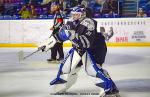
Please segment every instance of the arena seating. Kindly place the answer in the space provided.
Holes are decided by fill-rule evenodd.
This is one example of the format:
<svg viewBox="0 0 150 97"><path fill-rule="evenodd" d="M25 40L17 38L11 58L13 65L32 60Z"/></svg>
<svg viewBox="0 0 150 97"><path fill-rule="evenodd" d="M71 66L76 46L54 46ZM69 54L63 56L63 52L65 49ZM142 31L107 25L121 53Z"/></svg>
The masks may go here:
<svg viewBox="0 0 150 97"><path fill-rule="evenodd" d="M0 18L1 20L6 19L4 20L9 19L21 19L21 17L18 13L24 4L23 0L11 0L11 3L10 0L4 0L3 4L0 4L0 6L3 6L4 8L3 12L1 11L0 10L1 14L0 12ZM120 18L123 16L120 14L118 14L119 12L111 14L111 15L107 13L104 14L100 13L100 11L102 7L101 5L95 4L93 3L95 2L90 2L89 7L92 8L93 12L93 17L96 18ZM35 11L36 11L38 15L37 19L51 19L55 16L53 15L48 13L48 12L50 9L50 5L44 6L38 3L41 3L41 0L37 3L39 4L35 6ZM148 0L139 0L138 5L141 9L142 7L149 18L150 16L150 1ZM12 9L9 10L10 12L5 12L9 9L5 9L9 6L6 7L5 4L11 4L12 8ZM121 8L123 5L124 7L124 0L120 0L117 2L121 2L119 3ZM65 14L64 17L64 18L68 18L69 16L69 14ZM11 11L13 13L10 13ZM13 7L12 5L13 3ZM120 7L119 9L121 9Z"/></svg>

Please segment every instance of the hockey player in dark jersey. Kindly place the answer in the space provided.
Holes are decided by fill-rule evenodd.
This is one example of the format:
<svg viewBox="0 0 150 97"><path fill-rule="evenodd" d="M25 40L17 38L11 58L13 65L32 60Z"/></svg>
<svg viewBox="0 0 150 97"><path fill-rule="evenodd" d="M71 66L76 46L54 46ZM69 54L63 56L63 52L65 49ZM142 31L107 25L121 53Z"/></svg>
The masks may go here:
<svg viewBox="0 0 150 97"><path fill-rule="evenodd" d="M53 30L52 34L54 35L58 33L59 33L59 29L62 27L63 23L63 18L59 10L59 3L55 2L54 1L51 5L51 12L54 13L55 13L54 20L54 24L52 28L49 30ZM48 62L52 62L57 60L58 61L63 60L64 56L63 49L63 45L62 47L63 43L64 42L58 42L54 45L55 46L51 48L51 59L47 59ZM56 60L57 52L59 53L59 58L57 59Z"/></svg>
<svg viewBox="0 0 150 97"><path fill-rule="evenodd" d="M99 82L95 84L96 86L100 87L100 94L99 92L100 97L120 97L119 95L119 91L115 84L112 80L107 72L107 71L102 68L102 64L104 63L107 50L107 49L104 36L100 33L97 33L97 23L94 19L88 18L86 17L84 8L80 7L82 6L76 6L71 12L71 17L65 25L60 29L60 33L55 35L56 36L52 36L49 42L48 41L49 45L44 45L43 51L44 50L46 50L51 47L58 41L63 41L70 40L73 45L73 47L68 53L60 65L57 76L54 80L50 82L50 85L55 87L55 91L56 93L60 93L64 92L72 86L76 81L78 76L78 72L81 68L82 64L83 65L87 74L88 75L96 78L100 78L104 82Z"/></svg>

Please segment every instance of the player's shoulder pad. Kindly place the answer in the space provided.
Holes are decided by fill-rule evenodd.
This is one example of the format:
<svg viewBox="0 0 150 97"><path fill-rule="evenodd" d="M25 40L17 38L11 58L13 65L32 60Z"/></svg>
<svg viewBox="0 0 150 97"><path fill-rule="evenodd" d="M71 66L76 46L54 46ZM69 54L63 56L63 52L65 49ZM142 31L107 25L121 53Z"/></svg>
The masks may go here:
<svg viewBox="0 0 150 97"><path fill-rule="evenodd" d="M80 24L83 25L89 29L87 30L89 30L91 31L95 29L95 25L93 20L89 18L84 19Z"/></svg>

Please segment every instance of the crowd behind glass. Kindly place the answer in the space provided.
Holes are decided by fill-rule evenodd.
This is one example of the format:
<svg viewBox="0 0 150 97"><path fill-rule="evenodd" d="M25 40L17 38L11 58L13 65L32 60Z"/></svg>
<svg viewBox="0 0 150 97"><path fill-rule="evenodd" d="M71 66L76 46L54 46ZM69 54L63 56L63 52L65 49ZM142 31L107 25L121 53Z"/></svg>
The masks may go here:
<svg viewBox="0 0 150 97"><path fill-rule="evenodd" d="M52 19L54 16L50 9L51 3L56 1L59 2L61 10L61 12L64 17L64 18L68 18L70 14L69 14L72 8L73 7L77 5L83 5L91 10L92 10L92 17L95 18L115 18L128 17L132 17L130 16L123 16L122 12L122 8L124 1L125 0L0 0L0 19ZM150 1L148 0L140 0L142 1L140 4L139 3L136 15L131 16L133 17L149 17L150 15ZM143 1L144 1L144 3L142 3ZM141 6L139 6L139 5L143 5Z"/></svg>

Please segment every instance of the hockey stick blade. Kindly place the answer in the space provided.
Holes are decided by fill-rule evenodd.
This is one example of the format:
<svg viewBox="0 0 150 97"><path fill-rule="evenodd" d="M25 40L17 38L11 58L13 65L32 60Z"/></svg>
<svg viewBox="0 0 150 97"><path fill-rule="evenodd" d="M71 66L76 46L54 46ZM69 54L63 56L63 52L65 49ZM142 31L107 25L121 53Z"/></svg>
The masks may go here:
<svg viewBox="0 0 150 97"><path fill-rule="evenodd" d="M19 62L23 61L23 58L24 54L23 50L19 51L18 54Z"/></svg>
<svg viewBox="0 0 150 97"><path fill-rule="evenodd" d="M41 50L39 50L39 49L35 51L26 56L24 56L24 52L23 51L19 51L18 53L19 61L20 62L31 56Z"/></svg>

